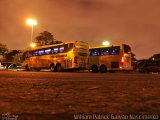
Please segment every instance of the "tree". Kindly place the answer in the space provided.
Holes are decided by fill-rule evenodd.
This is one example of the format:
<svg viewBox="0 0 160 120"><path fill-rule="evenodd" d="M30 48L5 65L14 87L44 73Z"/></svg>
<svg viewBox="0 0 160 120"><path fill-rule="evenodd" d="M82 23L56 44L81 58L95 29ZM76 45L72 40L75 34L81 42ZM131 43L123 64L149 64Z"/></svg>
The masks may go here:
<svg viewBox="0 0 160 120"><path fill-rule="evenodd" d="M13 61L15 55L16 56L17 55L22 51L18 50L13 50L9 51L9 52L5 54L5 57L7 61Z"/></svg>
<svg viewBox="0 0 160 120"><path fill-rule="evenodd" d="M39 33L39 35L35 38L34 42L38 45L40 46L53 44L62 43L61 41L56 41L58 40L54 39L54 35L51 35L53 34L47 31L46 31Z"/></svg>
<svg viewBox="0 0 160 120"><path fill-rule="evenodd" d="M8 51L8 50L7 46L0 43L0 55L4 56Z"/></svg>
<svg viewBox="0 0 160 120"><path fill-rule="evenodd" d="M52 35L53 34L47 31L45 31L38 34L40 35L36 37L36 41L35 42L41 45L47 45L52 44L54 40L54 36Z"/></svg>

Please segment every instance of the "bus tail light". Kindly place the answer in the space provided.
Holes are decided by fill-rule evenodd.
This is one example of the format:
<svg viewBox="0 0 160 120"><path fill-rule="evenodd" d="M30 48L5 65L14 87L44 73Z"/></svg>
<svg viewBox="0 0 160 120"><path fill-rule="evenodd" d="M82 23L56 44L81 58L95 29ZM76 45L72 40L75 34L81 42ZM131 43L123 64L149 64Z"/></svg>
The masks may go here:
<svg viewBox="0 0 160 120"><path fill-rule="evenodd" d="M124 63L124 57L121 57L121 63Z"/></svg>
<svg viewBox="0 0 160 120"><path fill-rule="evenodd" d="M78 57L76 55L74 58L74 63L78 64Z"/></svg>
<svg viewBox="0 0 160 120"><path fill-rule="evenodd" d="M120 66L123 66L124 61L124 57L121 57L120 62Z"/></svg>

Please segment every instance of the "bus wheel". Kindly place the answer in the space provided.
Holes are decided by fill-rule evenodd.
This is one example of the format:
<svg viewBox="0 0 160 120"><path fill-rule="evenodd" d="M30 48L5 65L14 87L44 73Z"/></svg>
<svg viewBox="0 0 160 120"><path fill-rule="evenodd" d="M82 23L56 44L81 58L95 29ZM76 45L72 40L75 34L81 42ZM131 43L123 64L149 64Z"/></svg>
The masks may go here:
<svg viewBox="0 0 160 120"><path fill-rule="evenodd" d="M61 65L59 64L57 64L55 68L55 71L60 72L62 69Z"/></svg>
<svg viewBox="0 0 160 120"><path fill-rule="evenodd" d="M26 72L27 71L31 71L30 70L28 63L25 67Z"/></svg>
<svg viewBox="0 0 160 120"><path fill-rule="evenodd" d="M51 64L50 67L50 71L52 71L53 73L54 69L55 69L53 64Z"/></svg>
<svg viewBox="0 0 160 120"><path fill-rule="evenodd" d="M106 73L107 71L107 70L105 65L101 65L100 68L100 72L102 73Z"/></svg>
<svg viewBox="0 0 160 120"><path fill-rule="evenodd" d="M94 64L91 68L91 69L93 73L97 73L98 71L98 67L95 65Z"/></svg>

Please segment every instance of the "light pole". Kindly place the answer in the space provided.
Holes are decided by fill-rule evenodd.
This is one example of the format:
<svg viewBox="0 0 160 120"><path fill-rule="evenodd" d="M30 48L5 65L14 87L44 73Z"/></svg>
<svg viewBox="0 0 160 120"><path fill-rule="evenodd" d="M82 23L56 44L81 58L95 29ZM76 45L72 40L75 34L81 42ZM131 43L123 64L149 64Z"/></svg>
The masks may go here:
<svg viewBox="0 0 160 120"><path fill-rule="evenodd" d="M35 19L31 18L30 18L26 20L26 23L31 26L31 41L29 42L32 42L33 38L33 30L34 26L38 25L37 24L37 21Z"/></svg>

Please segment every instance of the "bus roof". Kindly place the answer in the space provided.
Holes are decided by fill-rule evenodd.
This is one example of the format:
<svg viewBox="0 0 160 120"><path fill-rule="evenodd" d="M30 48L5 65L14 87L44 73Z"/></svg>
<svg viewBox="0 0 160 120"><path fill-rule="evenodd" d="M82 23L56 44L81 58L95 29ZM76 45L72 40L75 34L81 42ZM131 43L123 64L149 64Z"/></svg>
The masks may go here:
<svg viewBox="0 0 160 120"><path fill-rule="evenodd" d="M42 46L38 46L34 48L31 48L31 47L27 50L34 50L46 48L51 47L62 45L71 43L82 42L86 44L88 44L88 43L81 41L73 41L69 42L65 42L56 44L46 45Z"/></svg>

